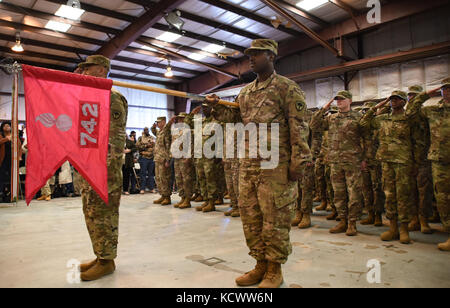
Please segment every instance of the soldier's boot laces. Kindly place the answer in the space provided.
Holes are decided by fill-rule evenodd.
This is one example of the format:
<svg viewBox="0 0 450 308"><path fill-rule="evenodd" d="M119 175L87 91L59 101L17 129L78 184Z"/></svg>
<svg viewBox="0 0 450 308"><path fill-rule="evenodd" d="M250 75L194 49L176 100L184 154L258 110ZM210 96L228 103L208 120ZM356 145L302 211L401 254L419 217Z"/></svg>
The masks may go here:
<svg viewBox="0 0 450 308"><path fill-rule="evenodd" d="M240 213L239 208L233 208L231 213L231 217L240 217Z"/></svg>
<svg viewBox="0 0 450 308"><path fill-rule="evenodd" d="M429 226L427 218L422 216L419 216L420 224L421 228L421 232L424 234L432 234L433 232L430 226Z"/></svg>
<svg viewBox="0 0 450 308"><path fill-rule="evenodd" d="M381 234L381 240L384 241L389 241L398 240L399 238L399 232L397 219L394 219L390 220L390 229L387 231Z"/></svg>
<svg viewBox="0 0 450 308"><path fill-rule="evenodd" d="M169 197L165 197L160 204L162 205L160 206L170 205L171 203L171 198Z"/></svg>
<svg viewBox="0 0 450 308"><path fill-rule="evenodd" d="M405 244L411 244L411 241L409 235L408 227L408 223L401 223L400 232L400 243Z"/></svg>
<svg viewBox="0 0 450 308"><path fill-rule="evenodd" d="M408 230L412 232L415 231L420 231L420 227L419 218L417 215L415 217L414 215L411 221L408 226Z"/></svg>
<svg viewBox="0 0 450 308"><path fill-rule="evenodd" d="M326 220L334 220L336 219L338 215L336 210L333 209L331 214L326 217Z"/></svg>
<svg viewBox="0 0 450 308"><path fill-rule="evenodd" d="M374 224L375 220L374 212L370 211L369 210L368 217L360 222L362 226L363 225L370 225Z"/></svg>
<svg viewBox="0 0 450 308"><path fill-rule="evenodd" d="M335 234L339 233L343 233L347 231L348 225L347 227L347 222L346 218L341 218L341 221L333 228L329 230L329 232Z"/></svg>
<svg viewBox="0 0 450 308"><path fill-rule="evenodd" d="M206 213L209 212L215 211L215 201L213 200L209 200L207 206L205 206L202 210L202 212Z"/></svg>
<svg viewBox="0 0 450 308"><path fill-rule="evenodd" d="M297 210L296 213L295 217L291 224L292 226L296 226L302 221L303 213L301 211Z"/></svg>
<svg viewBox="0 0 450 308"><path fill-rule="evenodd" d="M161 203L164 199L164 197L160 196L162 197L158 199L153 201L153 204L161 204Z"/></svg>
<svg viewBox="0 0 450 308"><path fill-rule="evenodd" d="M442 251L450 251L450 235L448 239L446 242L438 244L438 249Z"/></svg>
<svg viewBox="0 0 450 308"><path fill-rule="evenodd" d="M187 197L183 203L179 205L179 209L182 209L191 208L191 205L189 197L188 199Z"/></svg>
<svg viewBox="0 0 450 308"><path fill-rule="evenodd" d="M91 268L98 262L98 258L95 259L87 263L80 264L80 272L85 272Z"/></svg>
<svg viewBox="0 0 450 308"><path fill-rule="evenodd" d="M316 209L318 211L325 211L327 207L327 201L322 201L322 203L314 209Z"/></svg>
<svg viewBox="0 0 450 308"><path fill-rule="evenodd" d="M258 283L262 281L267 270L267 261L263 260L264 261L257 261L255 268L250 271L239 277L235 280L236 284L240 286L250 286Z"/></svg>
<svg viewBox="0 0 450 308"><path fill-rule="evenodd" d="M375 227L379 227L383 226L382 214L380 213L375 213L375 218L374 225Z"/></svg>
<svg viewBox="0 0 450 308"><path fill-rule="evenodd" d="M182 198L181 201L175 204L174 203L174 208L179 208L180 205L184 203L186 198Z"/></svg>
<svg viewBox="0 0 450 308"><path fill-rule="evenodd" d="M298 225L299 228L302 229L306 229L311 227L311 218L309 213L304 213L301 221Z"/></svg>
<svg viewBox="0 0 450 308"><path fill-rule="evenodd" d="M272 262L268 262L267 270L262 281L259 285L258 288L279 288L283 282L282 270L281 269L281 264Z"/></svg>
<svg viewBox="0 0 450 308"><path fill-rule="evenodd" d="M349 221L348 223L348 227L346 233L347 236L356 236L357 234L357 232L356 221Z"/></svg>
<svg viewBox="0 0 450 308"><path fill-rule="evenodd" d="M114 260L107 260L99 259L97 263L95 265L85 272L81 273L80 278L84 281L89 281L96 280L106 275L111 274L115 271L115 267Z"/></svg>

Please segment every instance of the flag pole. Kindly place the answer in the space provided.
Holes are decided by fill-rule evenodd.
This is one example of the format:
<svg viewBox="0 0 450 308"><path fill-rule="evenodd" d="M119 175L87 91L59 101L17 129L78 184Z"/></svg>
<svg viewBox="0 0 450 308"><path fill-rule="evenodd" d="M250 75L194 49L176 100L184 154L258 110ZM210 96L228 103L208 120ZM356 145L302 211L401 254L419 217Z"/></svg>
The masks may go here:
<svg viewBox="0 0 450 308"><path fill-rule="evenodd" d="M113 85L121 87L129 88L147 91L159 93L179 97L196 100L204 100L205 96L190 93L179 91L174 90L155 87L144 85L135 84L129 83L113 80ZM235 108L239 108L239 104L237 103L227 101L223 100L219 100L219 104Z"/></svg>
<svg viewBox="0 0 450 308"><path fill-rule="evenodd" d="M11 113L12 111L11 120L12 118L11 125L12 133L11 137L12 145L11 149L12 153L11 176L11 202L18 202L19 180L19 150L18 119L18 107L19 103L18 99L19 85L19 73L21 70L21 66L16 62L12 64L11 71L14 77L12 88L12 104Z"/></svg>

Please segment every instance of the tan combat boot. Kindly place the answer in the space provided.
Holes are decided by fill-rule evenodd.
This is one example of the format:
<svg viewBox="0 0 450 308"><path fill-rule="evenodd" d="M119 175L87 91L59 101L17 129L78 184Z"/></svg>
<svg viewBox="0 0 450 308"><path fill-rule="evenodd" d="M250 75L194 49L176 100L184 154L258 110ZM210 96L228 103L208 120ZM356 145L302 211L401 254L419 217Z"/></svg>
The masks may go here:
<svg viewBox="0 0 450 308"><path fill-rule="evenodd" d="M316 211L325 211L327 207L327 201L322 201L322 203L314 209L316 209Z"/></svg>
<svg viewBox="0 0 450 308"><path fill-rule="evenodd" d="M223 198L228 200L232 198L231 197L228 193L226 193Z"/></svg>
<svg viewBox="0 0 450 308"><path fill-rule="evenodd" d="M259 285L258 288L279 288L283 282L283 278L281 268L281 264L272 262L268 262L267 270L262 281Z"/></svg>
<svg viewBox="0 0 450 308"><path fill-rule="evenodd" d="M97 263L95 265L85 272L82 272L80 276L81 280L85 281L89 281L96 280L104 276L112 273L115 271L115 267L114 260L109 260L99 259Z"/></svg>
<svg viewBox="0 0 450 308"><path fill-rule="evenodd" d="M196 207L196 211L202 211L204 207L205 208L208 204L208 201L206 201L198 207Z"/></svg>
<svg viewBox="0 0 450 308"><path fill-rule="evenodd" d="M169 197L165 197L160 204L162 205L160 206L170 205L171 203L171 198Z"/></svg>
<svg viewBox="0 0 450 308"><path fill-rule="evenodd" d="M209 200L207 206L205 206L202 210L202 212L207 213L207 212L211 212L216 210L215 207L215 201L213 200Z"/></svg>
<svg viewBox="0 0 450 308"><path fill-rule="evenodd" d="M263 260L264 261L257 261L257 263L254 269L237 278L235 281L237 285L242 286L250 286L259 283L263 279L265 274L267 270L267 261Z"/></svg>
<svg viewBox="0 0 450 308"><path fill-rule="evenodd" d="M421 228L421 232L424 234L432 234L433 232L430 226L429 226L427 218L420 215L419 218Z"/></svg>
<svg viewBox="0 0 450 308"><path fill-rule="evenodd" d="M408 223L401 223L400 232L400 243L405 244L411 244L411 241L409 235L408 227Z"/></svg>
<svg viewBox="0 0 450 308"><path fill-rule="evenodd" d="M438 244L438 249L442 251L450 251L450 235L448 239L446 242Z"/></svg>
<svg viewBox="0 0 450 308"><path fill-rule="evenodd" d="M375 227L379 227L383 226L382 214L380 213L375 213L375 218L374 225Z"/></svg>
<svg viewBox="0 0 450 308"><path fill-rule="evenodd" d="M161 204L161 203L164 199L165 198L161 196L159 199L153 201L153 204Z"/></svg>
<svg viewBox="0 0 450 308"><path fill-rule="evenodd" d="M299 228L302 229L306 229L311 227L311 221L310 214L308 213L304 213L301 221L298 225Z"/></svg>
<svg viewBox="0 0 450 308"><path fill-rule="evenodd" d="M198 195L194 200L194 202L201 202L205 201L204 198L200 195Z"/></svg>
<svg viewBox="0 0 450 308"><path fill-rule="evenodd" d="M317 196L314 197L313 202L321 202L321 197L317 195Z"/></svg>
<svg viewBox="0 0 450 308"><path fill-rule="evenodd" d="M233 217L240 217L240 213L239 208L233 208L230 216Z"/></svg>
<svg viewBox="0 0 450 308"><path fill-rule="evenodd" d="M179 209L182 209L191 208L191 206L190 199L188 198L186 198L184 202L185 203L183 203L179 205Z"/></svg>
<svg viewBox="0 0 450 308"><path fill-rule="evenodd" d="M337 225L333 228L329 230L329 232L335 234L339 233L343 233L346 232L347 228L348 228L347 224L347 220L344 216L340 221L338 225Z"/></svg>
<svg viewBox="0 0 450 308"><path fill-rule="evenodd" d="M370 211L369 210L368 217L360 222L362 226L363 225L370 225L374 224L375 220L374 212Z"/></svg>
<svg viewBox="0 0 450 308"><path fill-rule="evenodd" d="M296 214L294 219L291 224L291 226L296 226L302 221L303 213L301 211L297 210L296 209Z"/></svg>
<svg viewBox="0 0 450 308"><path fill-rule="evenodd" d="M224 212L225 217L226 216L230 216L233 210L233 208L230 208L228 211Z"/></svg>
<svg viewBox="0 0 450 308"><path fill-rule="evenodd" d="M180 205L184 203L186 198L182 198L181 201L175 204L174 203L174 208L179 208Z"/></svg>
<svg viewBox="0 0 450 308"><path fill-rule="evenodd" d="M381 240L383 241L387 241L398 240L399 238L399 232L397 219L394 219L390 220L390 230L387 231L381 234Z"/></svg>
<svg viewBox="0 0 450 308"><path fill-rule="evenodd" d="M51 199L51 195L47 195L49 196L46 196L45 201L50 201Z"/></svg>
<svg viewBox="0 0 450 308"><path fill-rule="evenodd" d="M356 221L349 221L348 223L348 227L346 233L347 236L356 236L357 234L357 232Z"/></svg>
<svg viewBox="0 0 450 308"><path fill-rule="evenodd" d="M46 199L48 197L45 195L41 195L41 197L37 198L37 201L42 201Z"/></svg>
<svg viewBox="0 0 450 308"><path fill-rule="evenodd" d="M326 220L336 220L336 219L338 215L336 210L334 209L332 209L332 213L326 217Z"/></svg>
<svg viewBox="0 0 450 308"><path fill-rule="evenodd" d="M412 232L415 231L420 231L419 217L416 215L415 217L414 215L411 221L408 226L408 231Z"/></svg>
<svg viewBox="0 0 450 308"><path fill-rule="evenodd" d="M223 198L218 198L220 199L215 200L214 204L217 205L223 205L224 203L224 202Z"/></svg>
<svg viewBox="0 0 450 308"><path fill-rule="evenodd" d="M91 268L98 262L98 258L95 259L87 263L80 264L80 272L85 272Z"/></svg>

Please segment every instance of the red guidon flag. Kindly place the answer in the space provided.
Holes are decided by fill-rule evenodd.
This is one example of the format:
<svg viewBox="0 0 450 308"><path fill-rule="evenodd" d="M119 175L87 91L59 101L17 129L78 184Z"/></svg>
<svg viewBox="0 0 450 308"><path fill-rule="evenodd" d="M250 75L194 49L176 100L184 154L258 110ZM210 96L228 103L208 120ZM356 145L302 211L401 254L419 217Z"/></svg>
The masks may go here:
<svg viewBox="0 0 450 308"><path fill-rule="evenodd" d="M28 153L26 164L26 201L28 205L36 193L67 159L89 183L103 200L108 204L107 163L108 143L109 137L110 95L112 80L92 77L35 67L26 65L22 65L25 93L26 117Z"/></svg>

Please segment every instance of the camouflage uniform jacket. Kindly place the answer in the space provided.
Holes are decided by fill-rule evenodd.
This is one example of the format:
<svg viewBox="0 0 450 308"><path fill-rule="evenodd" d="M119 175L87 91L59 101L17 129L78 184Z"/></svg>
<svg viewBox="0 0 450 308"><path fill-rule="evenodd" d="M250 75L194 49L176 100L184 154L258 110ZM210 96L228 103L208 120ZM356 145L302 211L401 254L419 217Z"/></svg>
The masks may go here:
<svg viewBox="0 0 450 308"><path fill-rule="evenodd" d="M416 116L418 115L427 119L429 125L431 142L428 157L429 160L443 163L450 163L450 103L446 102L442 99L438 102L428 102L424 104L430 97L425 93L421 93L412 101L408 105L406 112L407 116Z"/></svg>
<svg viewBox="0 0 450 308"><path fill-rule="evenodd" d="M352 110L346 113L338 112L338 113L325 116L325 110L322 109L314 114L311 124L314 130L328 130L328 147L329 145L327 161L330 163L340 163L353 164L356 162L360 162L365 159L365 156L363 144L363 130L360 124L361 114Z"/></svg>
<svg viewBox="0 0 450 308"><path fill-rule="evenodd" d="M310 162L312 158L311 152L307 142L309 132L307 123L304 122L303 117L306 110L305 94L295 82L274 72L267 80L259 83L257 79L242 89L236 100L241 109L233 109L220 105L214 107L215 116L219 121L227 123L237 123L241 122L245 125L251 123L260 124L267 123L267 143L269 147L271 143L271 133L270 123L279 123L279 163L287 162L291 163L292 168L300 167L305 162ZM254 159L249 159L249 141L247 136L245 141L246 151L246 157L240 161L255 161ZM262 161L258 151L258 156L256 160Z"/></svg>
<svg viewBox="0 0 450 308"><path fill-rule="evenodd" d="M156 136L156 140L154 154L154 161L159 163L163 162L170 161L171 157L170 155L171 137L171 126L167 123L162 129L158 130L157 131L156 127L152 127L152 133Z"/></svg>

